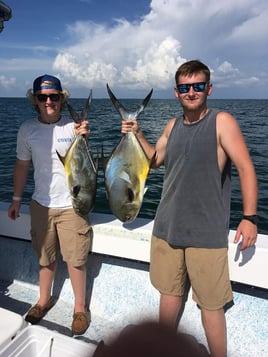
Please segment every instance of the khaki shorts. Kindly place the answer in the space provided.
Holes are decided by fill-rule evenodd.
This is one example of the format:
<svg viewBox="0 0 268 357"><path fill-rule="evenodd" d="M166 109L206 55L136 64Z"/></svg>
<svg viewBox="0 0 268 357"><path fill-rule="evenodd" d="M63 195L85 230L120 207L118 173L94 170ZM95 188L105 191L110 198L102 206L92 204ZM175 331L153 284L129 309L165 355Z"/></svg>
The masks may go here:
<svg viewBox="0 0 268 357"><path fill-rule="evenodd" d="M55 209L45 207L32 200L30 204L31 222L31 228L32 244L41 266L47 266L54 262L57 258L57 253L60 249L64 261L75 267L79 267L85 264L91 247L92 229L87 219L76 214L72 208L64 209Z"/></svg>
<svg viewBox="0 0 268 357"><path fill-rule="evenodd" d="M183 296L187 280L187 272L192 289L192 296L194 301L202 308L209 310L217 310L222 308L233 300L232 288L230 283L228 261L227 248L216 249L196 248L191 247L181 248L175 248L171 246L165 241L152 235L151 246L150 273L151 284L162 294L177 296Z"/></svg>

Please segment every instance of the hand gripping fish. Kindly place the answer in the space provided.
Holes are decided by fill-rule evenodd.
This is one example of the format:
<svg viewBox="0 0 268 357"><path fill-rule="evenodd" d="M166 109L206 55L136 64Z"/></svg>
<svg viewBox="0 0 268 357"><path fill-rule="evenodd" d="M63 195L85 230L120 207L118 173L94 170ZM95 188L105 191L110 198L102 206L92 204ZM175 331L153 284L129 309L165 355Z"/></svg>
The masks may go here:
<svg viewBox="0 0 268 357"><path fill-rule="evenodd" d="M78 134L68 150L66 156L62 157L57 153L64 166L65 172L66 173L68 186L72 201L73 207L76 213L83 216L88 214L92 209L95 203L97 184L97 179L98 159L94 160L89 147L87 138L83 135ZM89 109L92 97L92 91L91 91L81 115L78 115L71 106L72 105L67 104L70 113L74 121L77 123L87 119Z"/></svg>
<svg viewBox="0 0 268 357"><path fill-rule="evenodd" d="M112 212L117 218L123 222L128 223L132 222L137 216L140 210L145 192L145 183L151 167L154 157L150 160L146 155L135 134L131 131L123 135L119 143L113 150L108 159L104 159L103 152L102 157L106 190L109 203ZM120 114L123 120L129 119L136 120L139 115L144 109L148 103L152 95L153 89L149 93L135 113L131 113L127 111L114 95L107 84L108 93L114 105Z"/></svg>

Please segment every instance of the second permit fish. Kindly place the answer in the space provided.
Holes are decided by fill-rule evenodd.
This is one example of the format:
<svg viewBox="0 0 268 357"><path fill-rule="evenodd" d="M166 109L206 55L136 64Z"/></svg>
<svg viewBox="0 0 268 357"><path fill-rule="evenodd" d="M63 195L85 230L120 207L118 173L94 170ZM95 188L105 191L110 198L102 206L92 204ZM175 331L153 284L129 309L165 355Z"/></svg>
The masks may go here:
<svg viewBox="0 0 268 357"><path fill-rule="evenodd" d="M124 135L116 146L107 160L102 155L106 190L109 203L112 213L121 221L125 223L129 223L135 220L140 210L145 192L146 192L145 183L154 159L154 157L150 159L148 158L135 134L131 131ZM132 120L137 120L138 116L144 109L150 100L153 90L151 90L138 109L134 112L128 112L114 95L107 84L108 93L114 105L120 114L123 120L131 119Z"/></svg>

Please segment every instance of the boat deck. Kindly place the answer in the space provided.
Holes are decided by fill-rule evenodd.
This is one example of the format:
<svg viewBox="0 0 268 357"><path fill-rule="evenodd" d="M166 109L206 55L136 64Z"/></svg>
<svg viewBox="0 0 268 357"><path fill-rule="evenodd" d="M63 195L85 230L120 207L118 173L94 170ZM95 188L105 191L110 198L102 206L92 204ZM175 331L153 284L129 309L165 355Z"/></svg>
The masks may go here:
<svg viewBox="0 0 268 357"><path fill-rule="evenodd" d="M88 261L87 272L87 300L91 313L91 323L84 336L74 336L73 338L96 344L102 339L106 343L129 324L136 324L147 319L157 320L158 316L159 294L152 286L149 279L149 256L152 221L140 218L126 227L109 215L91 214L94 234L92 248ZM268 283L267 275L268 243L268 235L259 235L256 246L241 253L236 245L232 243L234 232L230 232L229 243L229 261L230 275L233 282L234 298L235 305L226 312L228 340L228 357L261 357L268 356ZM38 263L32 248L29 232L29 215L27 207L22 207L20 219L13 222L7 218L7 204L0 202L0 307L4 308L24 316L32 304L36 304L39 294ZM73 309L73 294L65 263L59 258L53 289L53 295L57 300L55 305L39 324L47 329L58 332L66 336L71 336L71 328ZM207 345L200 317L200 311L192 300L190 291L179 329L195 336L199 342Z"/></svg>
<svg viewBox="0 0 268 357"><path fill-rule="evenodd" d="M109 344L109 339L119 332L128 324L134 324L146 319L157 319L159 294L150 284L148 272L149 263L91 253L88 264L88 280L87 285L88 301L91 312L91 323L89 328L83 336L74 336L78 339L95 344L102 340ZM267 289L254 288L239 284L234 284L234 299L235 305L226 313L228 337L228 357L262 357L267 355L268 347L268 293ZM1 262L0 281L0 306L23 316L38 297L38 266L32 251L30 242L11 239L0 237ZM72 291L65 264L60 260L52 293L57 299L56 304L39 324L47 328L61 333L67 336L71 336L70 326L72 320L73 298ZM200 320L200 312L192 300L190 292L180 326L180 330L192 334L202 343L206 345L206 341Z"/></svg>

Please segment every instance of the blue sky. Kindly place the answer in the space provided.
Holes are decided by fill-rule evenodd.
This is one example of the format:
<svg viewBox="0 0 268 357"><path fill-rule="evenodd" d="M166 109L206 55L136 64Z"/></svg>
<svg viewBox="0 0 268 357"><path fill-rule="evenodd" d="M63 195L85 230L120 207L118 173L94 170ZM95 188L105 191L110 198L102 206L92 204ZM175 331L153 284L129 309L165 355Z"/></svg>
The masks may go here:
<svg viewBox="0 0 268 357"><path fill-rule="evenodd" d="M191 59L199 59L208 65L212 73L213 93L212 98L268 98L268 4L267 0L226 0L222 1L210 0L139 0L132 1L120 0L50 0L42 1L30 0L4 0L5 4L12 8L13 16L9 21L4 23L5 27L0 36L0 96L25 96L26 91L30 88L35 77L45 73L54 74L61 79L63 87L69 90L72 97L86 97L92 87L94 97L107 98L106 86L107 81L118 97L141 98L152 88L154 88L153 98L173 98L174 74L180 64Z"/></svg>

